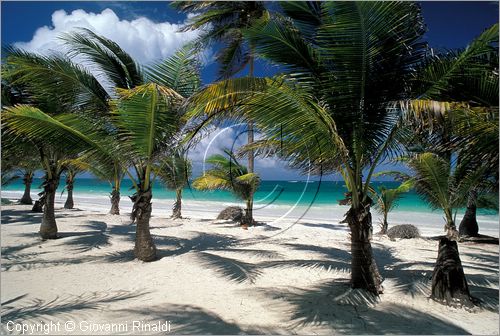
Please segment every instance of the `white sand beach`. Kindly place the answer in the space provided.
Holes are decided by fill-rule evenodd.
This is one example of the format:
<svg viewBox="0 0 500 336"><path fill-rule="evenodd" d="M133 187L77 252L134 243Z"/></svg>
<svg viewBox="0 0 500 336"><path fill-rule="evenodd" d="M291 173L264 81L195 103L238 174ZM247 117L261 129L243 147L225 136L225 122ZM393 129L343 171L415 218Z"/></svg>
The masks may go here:
<svg viewBox="0 0 500 336"><path fill-rule="evenodd" d="M209 208L204 214L186 209L184 220L167 219L170 208L155 201L151 226L161 260L149 263L134 260L132 251L135 228L127 216L128 200L122 199L123 216L106 215L108 201L96 204L76 198L78 210L63 210L60 200L55 208L61 239L42 241L37 235L41 214L30 213L30 206L15 205L3 206L1 232L2 254L1 291L3 332L19 334L22 327L39 329L37 335L48 329L50 334L149 334L162 333L183 334L333 334L498 334L499 317L498 310L498 245L461 243L459 247L471 294L481 301L481 306L471 309L448 307L428 299L432 272L437 253L438 241L427 239L396 240L375 236L372 242L376 259L383 277L384 293L378 299L348 286L350 258L348 232L343 224L305 218L296 222L290 217L245 230L231 223L212 220L219 209ZM427 228L423 234L441 235L441 227ZM494 232L494 225L486 231ZM485 231L480 222L480 233Z"/></svg>

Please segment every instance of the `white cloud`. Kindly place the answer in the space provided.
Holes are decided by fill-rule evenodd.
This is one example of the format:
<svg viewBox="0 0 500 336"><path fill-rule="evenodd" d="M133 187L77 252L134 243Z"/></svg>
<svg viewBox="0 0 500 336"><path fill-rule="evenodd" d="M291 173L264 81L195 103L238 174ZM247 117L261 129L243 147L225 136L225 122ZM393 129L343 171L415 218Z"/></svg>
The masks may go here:
<svg viewBox="0 0 500 336"><path fill-rule="evenodd" d="M131 21L120 19L113 10L108 8L99 13L93 13L82 10L76 10L70 13L63 10L55 11L52 15L52 27L45 26L38 28L29 42L16 42L14 46L30 51L45 54L55 50L61 50L61 42L58 38L62 33L69 32L78 27L87 28L116 42L138 62L144 64L154 60L164 59L169 56L177 49L198 36L198 31L178 32L182 24L165 22L156 23L144 17L140 17Z"/></svg>

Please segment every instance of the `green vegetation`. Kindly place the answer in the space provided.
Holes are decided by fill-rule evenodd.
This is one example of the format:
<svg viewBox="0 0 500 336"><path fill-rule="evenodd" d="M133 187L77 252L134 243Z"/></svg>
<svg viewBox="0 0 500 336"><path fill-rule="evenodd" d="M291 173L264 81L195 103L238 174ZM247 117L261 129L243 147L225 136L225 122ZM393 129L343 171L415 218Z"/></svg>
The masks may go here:
<svg viewBox="0 0 500 336"><path fill-rule="evenodd" d="M212 165L212 168L204 172L203 175L197 178L193 182L193 187L200 190L228 190L232 192L239 198L246 202L245 214L242 219L242 224L250 225L254 225L253 212L253 195L257 189L260 183L260 179L258 175L254 173L249 173L247 167L239 163L233 153L228 150L224 150L226 156L220 155L214 155L208 158L206 162Z"/></svg>
<svg viewBox="0 0 500 336"><path fill-rule="evenodd" d="M498 25L491 26L465 49L433 56L423 40L425 24L418 4L406 2L357 2L336 1L314 2L279 2L281 11L270 13L262 2L202 2L180 1L173 5L184 12L197 12L185 29L205 28L199 39L161 62L143 68L115 43L84 28L61 37L70 51L67 55L42 56L13 48L8 49L2 67L2 96L5 101L2 112L2 135L16 151L22 144L32 149L44 173L43 213L40 234L43 239L57 238L54 199L61 175L66 174L69 194L76 172L69 162L79 156L79 167L109 181L111 186L111 214L119 214L121 180L126 175L131 179L135 190L131 219L136 225L135 254L139 260L152 261L158 257L149 226L152 209L152 187L158 177L176 194L172 217L181 218L182 190L188 182L192 169L184 151L200 132L218 122L248 122L248 144L239 150L249 156L248 168L238 162L235 154L226 150L224 155L214 155L206 161L213 166L194 180L193 187L202 190L222 189L231 191L247 203L243 224L253 225L253 196L261 181L253 169L254 154L269 151L300 171L315 174L340 173L348 189L346 203L350 206L344 221L349 226L351 243L351 284L379 295L383 289L371 246L373 193L370 186L377 166L385 161L401 157L413 171L415 177L395 189L379 189L376 205L383 215L382 233L388 230L387 216L401 195L414 184L416 190L431 206L442 209L446 219L445 229L449 238L457 239L454 210L467 204L471 223L475 220L475 208L481 195L498 192ZM224 44L218 55L220 80L201 88L197 52L215 42ZM253 78L255 57L279 66L283 73L273 77ZM19 163L28 186L37 167ZM3 174L14 171L15 165L2 158L2 183L9 181ZM247 64L250 76L235 77ZM262 135L262 139L254 142L254 126ZM96 72L105 79L99 82Z"/></svg>

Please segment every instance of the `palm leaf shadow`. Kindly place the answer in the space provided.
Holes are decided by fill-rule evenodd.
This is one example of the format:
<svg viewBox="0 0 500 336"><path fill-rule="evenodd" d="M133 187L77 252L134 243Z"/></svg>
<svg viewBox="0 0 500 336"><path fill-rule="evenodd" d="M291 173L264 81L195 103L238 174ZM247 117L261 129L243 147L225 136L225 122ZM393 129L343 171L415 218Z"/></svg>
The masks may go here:
<svg viewBox="0 0 500 336"><path fill-rule="evenodd" d="M2 303L1 314L2 321L22 321L35 318L40 321L48 321L54 319L55 317L68 320L69 319L74 319L76 313L81 317L85 317L89 310L95 310L102 309L110 303L134 299L147 294L146 292L138 292L132 293L128 291L108 291L104 292L90 292L80 295L69 295L57 296L51 300L46 300L35 298L28 300L24 300L27 296L27 294L20 296Z"/></svg>
<svg viewBox="0 0 500 336"><path fill-rule="evenodd" d="M253 284L262 273L258 268L258 265L241 261L233 258L229 258L206 252L202 252L196 255L200 260L203 266L205 266L218 272L230 280L240 283L248 281Z"/></svg>
<svg viewBox="0 0 500 336"><path fill-rule="evenodd" d="M382 302L374 295L362 290L350 288L348 279L342 279L319 284L305 289L303 288L257 289L259 294L271 300L269 304L270 307L289 317L293 333L305 333L300 329L310 326L327 328L331 332L343 334L403 334L409 332L409 325L425 325L427 328L412 329L411 332L421 334L466 334L467 331L449 322L421 311L402 305Z"/></svg>

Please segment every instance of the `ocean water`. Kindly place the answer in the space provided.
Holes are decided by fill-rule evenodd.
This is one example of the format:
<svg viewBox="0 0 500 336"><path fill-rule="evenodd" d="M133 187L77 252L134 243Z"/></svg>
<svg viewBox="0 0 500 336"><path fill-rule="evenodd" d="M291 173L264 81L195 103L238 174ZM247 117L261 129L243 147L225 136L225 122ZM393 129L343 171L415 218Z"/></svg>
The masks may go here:
<svg viewBox="0 0 500 336"><path fill-rule="evenodd" d="M263 181L255 195L254 206L256 210L283 205L295 205L303 207L322 207L338 204L338 200L343 199L346 188L342 181ZM211 201L231 203L240 201L229 191L199 191L188 186L184 189L183 196L184 201ZM75 196L90 196L94 195L103 196L109 195L111 188L109 183L96 179L76 179L74 190ZM432 210L414 191L410 191L400 199L395 210L399 211L440 213L440 210ZM166 189L160 182L156 182L153 188L153 198L160 200L174 200L175 192ZM134 191L130 180L123 179L121 192L122 196L132 195ZM20 179L2 188L6 191L23 191L24 187ZM398 186L399 182L374 182L374 187L383 186L387 188L393 188ZM497 211L485 209L478 209L478 215L497 216ZM32 186L32 193L40 191L41 179L34 179ZM58 189L59 194L63 193L64 185L63 178Z"/></svg>

